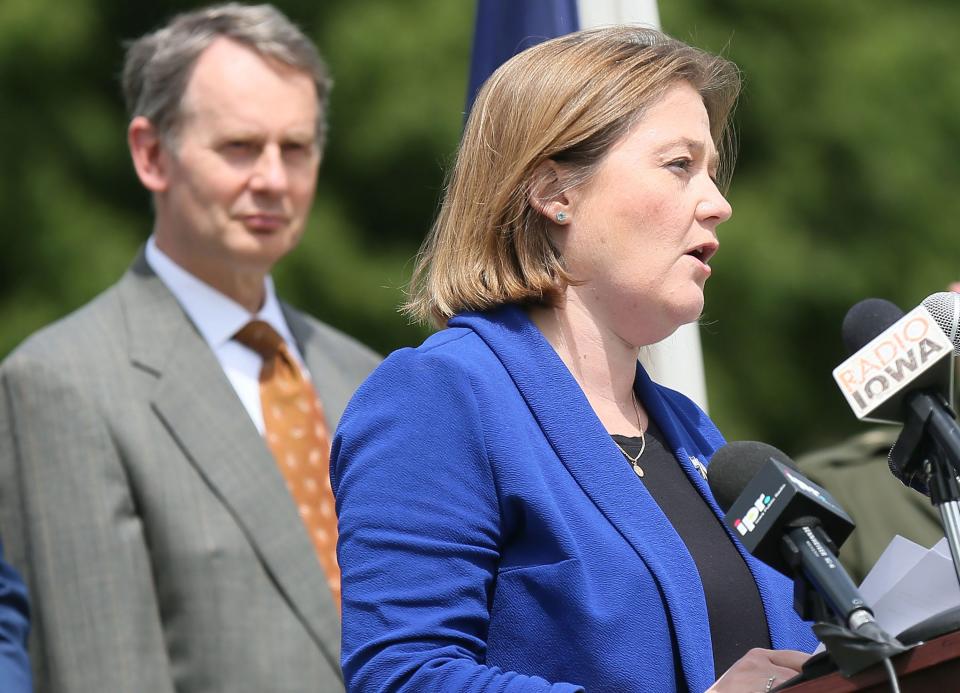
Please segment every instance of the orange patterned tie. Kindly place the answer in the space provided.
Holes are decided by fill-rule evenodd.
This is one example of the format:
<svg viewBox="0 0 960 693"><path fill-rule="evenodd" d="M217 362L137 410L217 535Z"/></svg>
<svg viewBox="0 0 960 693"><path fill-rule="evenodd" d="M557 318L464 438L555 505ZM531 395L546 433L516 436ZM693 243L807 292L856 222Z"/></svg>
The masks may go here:
<svg viewBox="0 0 960 693"><path fill-rule="evenodd" d="M279 466L316 550L336 605L340 604L340 572L336 557L337 525L334 500L329 475L330 438L321 404L311 384L304 376L281 336L266 322L257 320L246 324L233 338L259 354L263 360L259 378L261 402L267 443Z"/></svg>

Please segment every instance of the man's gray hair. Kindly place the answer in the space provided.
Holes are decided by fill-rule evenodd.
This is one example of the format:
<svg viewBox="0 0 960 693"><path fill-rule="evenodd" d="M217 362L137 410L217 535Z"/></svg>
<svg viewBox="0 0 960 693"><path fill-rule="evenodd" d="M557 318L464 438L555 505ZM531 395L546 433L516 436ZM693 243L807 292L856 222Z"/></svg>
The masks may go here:
<svg viewBox="0 0 960 693"><path fill-rule="evenodd" d="M161 137L167 140L174 138L181 123L181 104L192 69L199 55L219 37L225 37L247 46L264 56L309 73L316 87L318 107L317 126L317 145L321 152L326 138L328 94L332 84L325 64L312 41L279 10L268 4L250 6L234 2L206 7L177 15L165 26L130 42L127 47L122 79L125 101L130 118L143 116L149 119Z"/></svg>

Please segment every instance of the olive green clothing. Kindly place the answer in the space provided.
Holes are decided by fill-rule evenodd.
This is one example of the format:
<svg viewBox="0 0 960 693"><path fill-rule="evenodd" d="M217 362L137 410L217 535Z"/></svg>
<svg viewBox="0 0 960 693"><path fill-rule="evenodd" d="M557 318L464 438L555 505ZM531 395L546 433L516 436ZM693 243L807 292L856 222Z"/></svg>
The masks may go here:
<svg viewBox="0 0 960 693"><path fill-rule="evenodd" d="M796 460L805 475L829 491L856 522L857 527L841 548L839 554L841 562L858 583L872 567L894 536L898 534L928 548L944 535L938 511L932 506L929 498L905 486L890 473L888 466L888 454L901 429L892 426L873 429L851 438L835 446L806 454Z"/></svg>

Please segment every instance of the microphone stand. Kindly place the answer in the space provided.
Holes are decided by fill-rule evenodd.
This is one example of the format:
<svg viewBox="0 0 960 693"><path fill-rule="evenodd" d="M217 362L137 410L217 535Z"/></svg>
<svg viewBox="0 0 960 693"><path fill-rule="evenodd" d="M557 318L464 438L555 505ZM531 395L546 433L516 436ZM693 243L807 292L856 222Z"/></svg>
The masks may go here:
<svg viewBox="0 0 960 693"><path fill-rule="evenodd" d="M930 496L932 504L938 508L957 578L960 585L960 431L954 413L942 395L931 392L917 394L908 398L905 405L906 415L903 431L891 451L889 461L891 470L909 486Z"/></svg>
<svg viewBox="0 0 960 693"><path fill-rule="evenodd" d="M957 577L960 585L960 483L955 468L938 456L932 460L927 460L924 465L932 504L938 508Z"/></svg>

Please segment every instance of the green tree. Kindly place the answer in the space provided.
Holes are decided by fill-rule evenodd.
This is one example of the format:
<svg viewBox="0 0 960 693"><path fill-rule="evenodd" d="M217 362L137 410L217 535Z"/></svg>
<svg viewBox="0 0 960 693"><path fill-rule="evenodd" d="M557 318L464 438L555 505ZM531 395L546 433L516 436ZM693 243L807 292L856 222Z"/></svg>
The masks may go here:
<svg viewBox="0 0 960 693"><path fill-rule="evenodd" d="M293 0L274 3L315 38L334 74L330 141L321 170L317 200L303 247L279 266L276 275L285 296L305 309L336 324L384 352L420 339L425 330L411 326L395 311L408 273L408 262L430 224L441 189L446 159L455 147L462 123L473 12L469 3L417 0L401 3L379 0L316 3ZM174 13L201 4L161 2L143 6L111 0L77 0L66 5L52 0L9 0L0 6L0 85L4 107L0 130L4 142L0 178L0 213L4 219L5 253L0 254L0 310L6 318L0 332L0 354L5 354L31 332L84 303L119 277L150 230L150 201L133 174L125 144L126 121L118 81L125 39L136 37L162 23Z"/></svg>
<svg viewBox="0 0 960 693"><path fill-rule="evenodd" d="M668 33L726 55L742 66L746 85L737 116L741 152L730 195L736 213L720 230L722 244L709 285L703 335L712 414L730 438L762 438L794 454L859 429L829 375L844 357L839 328L848 306L867 296L885 297L908 309L959 275L953 228L960 164L953 151L960 126L960 70L956 70L960 6L941 0L919 4L872 0L777 2L766 0L662 0L660 17ZM322 167L317 201L303 246L276 271L281 290L298 305L360 337L382 352L421 340L425 330L410 326L396 311L413 255L433 217L462 124L474 3L442 0L285 0L276 4L316 39L334 74L330 145ZM0 210L4 253L0 253L0 354L5 354L35 329L67 313L116 280L150 231L150 202L132 172L125 146L125 122L117 79L122 59L122 40L138 36L194 2L125 3L118 0L5 0L0 5L0 142Z"/></svg>
<svg viewBox="0 0 960 693"><path fill-rule="evenodd" d="M736 117L741 148L730 194L735 216L720 229L721 247L709 285L703 336L712 415L730 438L764 439L795 454L860 428L832 380L831 370L846 357L839 334L844 313L857 301L870 296L888 298L907 310L960 275L953 219L960 164L953 151L960 122L960 83L955 46L960 34L960 7L948 2L909 3L813 0L801 3L773 3L762 0L681 0L660 4L665 28L676 36L725 54L741 66L746 84Z"/></svg>

